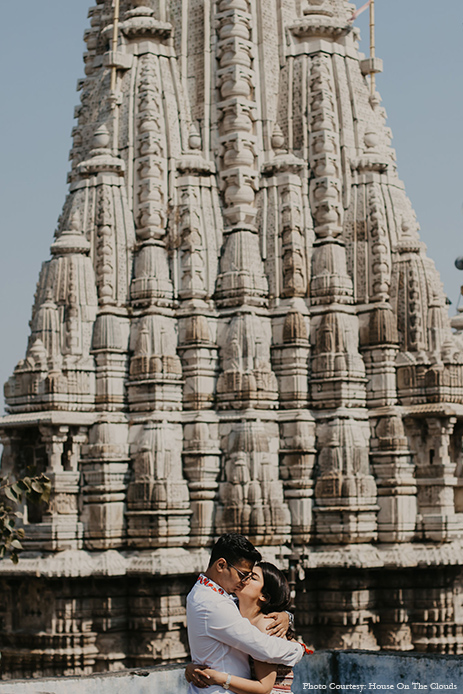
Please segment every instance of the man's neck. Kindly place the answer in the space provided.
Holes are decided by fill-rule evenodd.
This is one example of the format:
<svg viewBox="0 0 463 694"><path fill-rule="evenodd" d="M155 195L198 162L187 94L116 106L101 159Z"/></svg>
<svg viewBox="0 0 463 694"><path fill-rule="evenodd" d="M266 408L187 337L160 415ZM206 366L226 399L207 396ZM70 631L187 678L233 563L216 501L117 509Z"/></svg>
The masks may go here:
<svg viewBox="0 0 463 694"><path fill-rule="evenodd" d="M209 579L213 581L220 587L228 594L228 591L221 585L220 580L220 575L219 573L215 571L213 567L209 567L204 573L205 576Z"/></svg>

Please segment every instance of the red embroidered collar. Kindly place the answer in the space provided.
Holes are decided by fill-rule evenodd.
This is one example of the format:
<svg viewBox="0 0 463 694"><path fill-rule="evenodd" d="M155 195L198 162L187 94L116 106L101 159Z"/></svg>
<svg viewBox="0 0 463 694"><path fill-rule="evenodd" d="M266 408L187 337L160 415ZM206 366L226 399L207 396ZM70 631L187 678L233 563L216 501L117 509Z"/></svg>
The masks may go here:
<svg viewBox="0 0 463 694"><path fill-rule="evenodd" d="M198 576L197 582L211 589L220 594L230 598L231 596L223 589L210 579L205 576L203 573Z"/></svg>

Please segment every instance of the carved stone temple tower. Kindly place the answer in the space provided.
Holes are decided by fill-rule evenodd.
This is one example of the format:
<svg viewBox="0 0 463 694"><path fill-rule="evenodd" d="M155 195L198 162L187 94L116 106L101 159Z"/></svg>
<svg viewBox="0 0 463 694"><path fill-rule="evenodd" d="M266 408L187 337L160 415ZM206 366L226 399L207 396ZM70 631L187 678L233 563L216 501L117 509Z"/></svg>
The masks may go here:
<svg viewBox="0 0 463 694"><path fill-rule="evenodd" d="M186 658L185 595L207 561L210 545L222 532L244 532L296 581L297 629L313 646L463 653L463 353L451 331L441 282L419 239L417 221L396 170L390 134L378 94L370 95L369 78L380 61L361 58L348 0L119 0L99 0L91 9L80 104L76 110L68 196L36 290L28 349L5 387L8 414L2 419L3 471L19 475L32 463L51 478L53 490L49 508L24 508L28 548L17 565L0 561L0 647L5 675L81 673Z"/></svg>

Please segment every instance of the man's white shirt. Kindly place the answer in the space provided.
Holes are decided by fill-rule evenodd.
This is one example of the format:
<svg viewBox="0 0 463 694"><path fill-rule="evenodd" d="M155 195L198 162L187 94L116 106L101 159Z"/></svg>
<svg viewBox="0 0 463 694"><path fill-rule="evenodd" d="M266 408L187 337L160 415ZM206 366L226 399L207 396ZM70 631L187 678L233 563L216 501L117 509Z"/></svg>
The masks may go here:
<svg viewBox="0 0 463 694"><path fill-rule="evenodd" d="M205 665L219 671L250 679L249 655L259 661L283 664L292 667L300 660L304 652L303 648L300 644L264 634L241 615L232 597L214 582L201 574L187 597L187 617L188 635L192 661ZM197 688L190 682L188 694L213 694L224 691L220 685L211 685L207 690Z"/></svg>

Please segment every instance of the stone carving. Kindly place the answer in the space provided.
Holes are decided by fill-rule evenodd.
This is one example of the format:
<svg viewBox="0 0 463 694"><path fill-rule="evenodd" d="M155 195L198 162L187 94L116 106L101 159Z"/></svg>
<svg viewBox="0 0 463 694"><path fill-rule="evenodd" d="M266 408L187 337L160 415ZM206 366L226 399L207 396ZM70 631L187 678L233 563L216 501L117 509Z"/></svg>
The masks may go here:
<svg viewBox="0 0 463 694"><path fill-rule="evenodd" d="M278 480L278 467L276 458L270 449L269 442L263 429L254 422L238 423L226 437L228 442L224 470L225 481L219 484L219 501L217 509L216 526L219 532L230 532L235 528L240 532L254 538L256 542L262 542L265 535L270 536L274 542L279 538L284 538L288 534L290 516L289 511L283 499L283 489Z"/></svg>
<svg viewBox="0 0 463 694"><path fill-rule="evenodd" d="M214 529L215 507L220 469L220 451L218 438L218 427L216 422L211 422L199 417L194 424L185 424L184 431L184 472L189 484L192 515L191 520L191 539L193 544L202 546Z"/></svg>
<svg viewBox="0 0 463 694"><path fill-rule="evenodd" d="M99 300L102 305L114 302L114 249L111 229L113 224L113 217L111 207L111 200L109 196L109 190L104 186L100 191L99 199L97 205L97 251L99 256L99 260L96 271Z"/></svg>
<svg viewBox="0 0 463 694"><path fill-rule="evenodd" d="M70 161L69 190L47 260L39 275L25 355L5 386L7 414L1 419L2 472L18 477L30 466L51 476L52 494L49 508L24 507L28 550L16 568L0 561L2 620L0 647L5 676L77 674L186 658L184 597L197 571L204 568L211 543L220 532L244 532L296 577L298 631L317 648L342 647L460 652L463 531L463 353L461 338L452 334L441 283L420 239L416 218L398 176L384 109L364 78L380 65L360 58L348 0L305 0L299 3L247 0L184 1L168 5L154 0L121 0L116 41L108 47L116 27L112 0L100 0L91 10ZM47 595L46 607L36 607L37 595Z"/></svg>
<svg viewBox="0 0 463 694"><path fill-rule="evenodd" d="M133 478L127 488L127 500L128 504L127 517L128 523L127 532L129 546L142 547L177 546L184 536L189 535L189 498L187 485L182 476L181 441L181 428L151 421L146 423L132 454Z"/></svg>
<svg viewBox="0 0 463 694"><path fill-rule="evenodd" d="M252 406L260 408L272 408L276 406L277 392L277 383L270 364L269 335L263 320L251 312L240 314L233 319L224 334L222 349L222 371L217 382L217 399L219 407L226 408L240 408Z"/></svg>
<svg viewBox="0 0 463 694"><path fill-rule="evenodd" d="M369 202L370 208L369 212L370 228L369 232L371 240L370 245L371 255L370 264L372 275L372 284L371 297L373 301L387 300L390 284L390 247L385 222L385 217L384 210L380 194L379 186L372 184L370 188Z"/></svg>

